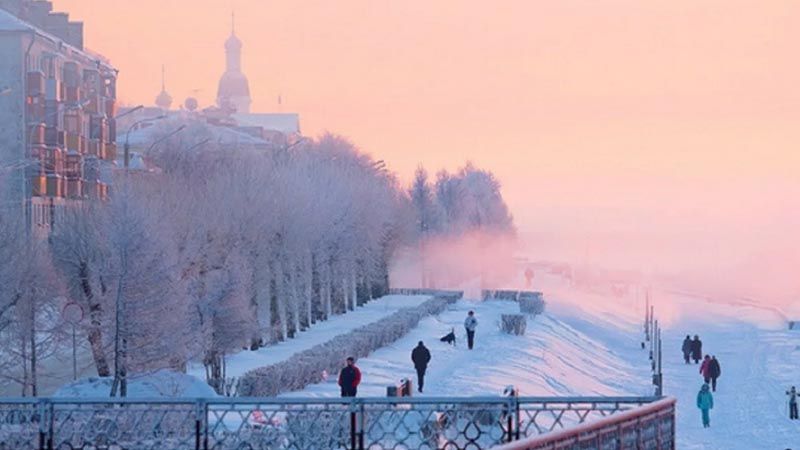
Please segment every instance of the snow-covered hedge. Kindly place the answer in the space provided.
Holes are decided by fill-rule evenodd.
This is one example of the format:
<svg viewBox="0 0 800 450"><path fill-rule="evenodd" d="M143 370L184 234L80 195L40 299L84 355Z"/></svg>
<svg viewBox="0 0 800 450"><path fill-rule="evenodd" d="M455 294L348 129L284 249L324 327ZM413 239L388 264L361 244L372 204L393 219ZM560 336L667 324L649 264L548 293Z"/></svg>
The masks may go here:
<svg viewBox="0 0 800 450"><path fill-rule="evenodd" d="M534 315L542 314L545 309L545 302L540 292L526 292L524 291L520 293L518 300L521 313Z"/></svg>
<svg viewBox="0 0 800 450"><path fill-rule="evenodd" d="M482 296L483 300L506 300L518 302L520 306L520 312L524 314L538 315L543 313L546 305L541 292L529 291L497 290L482 290Z"/></svg>
<svg viewBox="0 0 800 450"><path fill-rule="evenodd" d="M430 289L416 288L393 288L389 289L389 295L427 295L449 299L453 302L462 298L463 296L463 291L462 291Z"/></svg>
<svg viewBox="0 0 800 450"><path fill-rule="evenodd" d="M323 381L323 373L337 374L343 365L346 357L352 356L357 358L367 356L376 349L392 343L406 334L425 317L441 313L447 305L456 301L463 294L459 292L446 292L438 295L416 307L403 309L383 319L364 326L345 334L337 336L329 341L299 353L286 360L276 364L252 370L244 374L238 382L237 396L271 397L286 391L299 390L310 384Z"/></svg>
<svg viewBox="0 0 800 450"><path fill-rule="evenodd" d="M526 330L526 316L522 314L501 314L501 330L507 334L520 335L524 335Z"/></svg>

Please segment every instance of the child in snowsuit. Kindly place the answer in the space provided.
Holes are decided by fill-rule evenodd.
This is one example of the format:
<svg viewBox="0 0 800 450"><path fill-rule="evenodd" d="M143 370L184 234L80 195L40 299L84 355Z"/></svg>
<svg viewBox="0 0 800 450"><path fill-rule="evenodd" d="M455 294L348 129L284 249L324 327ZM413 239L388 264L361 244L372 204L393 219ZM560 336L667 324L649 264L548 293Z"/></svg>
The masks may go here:
<svg viewBox="0 0 800 450"><path fill-rule="evenodd" d="M710 427L710 418L709 413L710 409L713 409L713 397L709 389L709 384L704 383L698 393L697 398L697 407L701 410L702 414L702 420L704 428Z"/></svg>

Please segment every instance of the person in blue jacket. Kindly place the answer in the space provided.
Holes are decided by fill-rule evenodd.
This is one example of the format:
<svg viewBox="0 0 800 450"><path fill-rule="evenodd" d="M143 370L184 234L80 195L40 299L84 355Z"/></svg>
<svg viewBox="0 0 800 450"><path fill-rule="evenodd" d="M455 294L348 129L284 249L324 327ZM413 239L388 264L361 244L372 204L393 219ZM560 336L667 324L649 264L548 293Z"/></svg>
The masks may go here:
<svg viewBox="0 0 800 450"><path fill-rule="evenodd" d="M698 393L697 398L697 407L701 410L702 414L702 420L704 428L710 427L710 419L709 412L713 407L713 397L710 391L709 385L705 382Z"/></svg>

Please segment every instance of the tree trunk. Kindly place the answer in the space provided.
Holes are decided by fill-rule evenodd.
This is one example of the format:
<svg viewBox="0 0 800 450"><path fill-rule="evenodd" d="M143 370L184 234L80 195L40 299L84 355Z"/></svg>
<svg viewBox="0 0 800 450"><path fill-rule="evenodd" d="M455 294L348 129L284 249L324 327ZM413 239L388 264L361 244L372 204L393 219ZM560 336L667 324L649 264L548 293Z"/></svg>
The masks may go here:
<svg viewBox="0 0 800 450"><path fill-rule="evenodd" d="M286 275L284 266L284 262L280 259L277 274L277 287L276 285L277 292L276 299L277 303L277 307L280 323L280 341L286 341L288 334L288 324L286 298Z"/></svg>
<svg viewBox="0 0 800 450"><path fill-rule="evenodd" d="M36 316L32 317L30 333L30 342L31 348L30 355L30 367L31 369L30 374L31 394L34 398L38 396L37 367L36 339L35 326L35 317Z"/></svg>
<svg viewBox="0 0 800 450"><path fill-rule="evenodd" d="M299 298L297 286L298 284L298 273L295 264L292 263L289 265L290 269L290 277L289 281L292 312L293 332L293 336L296 336L301 330L300 316L301 318L300 307L301 299Z"/></svg>
<svg viewBox="0 0 800 450"><path fill-rule="evenodd" d="M351 272L350 281L350 292L352 304L352 309L355 310L358 305L357 284L356 270L354 268Z"/></svg>
<svg viewBox="0 0 800 450"><path fill-rule="evenodd" d="M267 267L260 267L257 265L254 271L256 314L258 329L258 337L262 346L270 343L271 339L272 311L271 304L272 291L271 293L271 273Z"/></svg>
<svg viewBox="0 0 800 450"><path fill-rule="evenodd" d="M21 355L23 372L22 385L21 396L26 397L27 395L29 384L28 359L27 356L27 346L28 344L27 337L23 336L21 339Z"/></svg>
<svg viewBox="0 0 800 450"><path fill-rule="evenodd" d="M325 318L327 321L332 315L332 289L330 264L326 264L323 269L323 291Z"/></svg>
<svg viewBox="0 0 800 450"><path fill-rule="evenodd" d="M349 310L350 309L349 292L348 280L346 276L341 279L341 287L343 296L343 300L345 308L345 310Z"/></svg>
<svg viewBox="0 0 800 450"><path fill-rule="evenodd" d="M96 325L93 321L88 334L88 339L97 371L99 377L108 377L111 373L109 365L103 348L102 339L102 334L99 327L99 324Z"/></svg>
<svg viewBox="0 0 800 450"><path fill-rule="evenodd" d="M306 315L307 327L310 327L314 323L313 310L313 258L309 251L304 259L304 268L303 266L304 282L303 284L304 292L305 309Z"/></svg>
<svg viewBox="0 0 800 450"><path fill-rule="evenodd" d="M92 353L98 375L102 377L108 377L111 373L105 352L103 348L102 329L102 307L100 303L95 301L94 293L90 282L87 264L83 262L80 268L80 277L81 289L84 295L86 302L89 306L90 324L90 328L87 336L89 341Z"/></svg>

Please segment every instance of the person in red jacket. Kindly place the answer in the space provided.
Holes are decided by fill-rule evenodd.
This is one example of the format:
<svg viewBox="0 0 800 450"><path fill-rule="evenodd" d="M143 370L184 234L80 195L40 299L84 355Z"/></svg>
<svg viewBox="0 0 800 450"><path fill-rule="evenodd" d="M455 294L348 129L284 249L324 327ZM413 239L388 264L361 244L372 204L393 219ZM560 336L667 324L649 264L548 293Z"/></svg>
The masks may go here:
<svg viewBox="0 0 800 450"><path fill-rule="evenodd" d="M340 372L338 379L338 384L341 389L341 397L355 397L357 394L357 388L361 380L361 373L357 366L355 366L354 359L353 357L348 357L346 361L346 365Z"/></svg>
<svg viewBox="0 0 800 450"><path fill-rule="evenodd" d="M706 384L708 384L710 380L711 376L711 361L709 355L705 355L704 359L700 367L699 372L703 377Z"/></svg>

